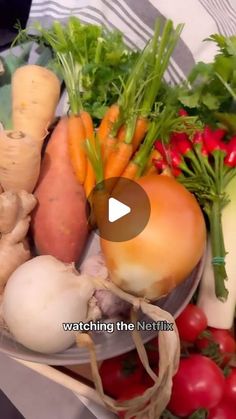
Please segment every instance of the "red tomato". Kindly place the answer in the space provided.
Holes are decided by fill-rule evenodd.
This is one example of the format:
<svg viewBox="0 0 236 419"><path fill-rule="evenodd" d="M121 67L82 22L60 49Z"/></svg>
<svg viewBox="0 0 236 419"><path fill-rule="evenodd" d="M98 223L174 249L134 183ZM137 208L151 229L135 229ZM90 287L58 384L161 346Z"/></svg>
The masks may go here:
<svg viewBox="0 0 236 419"><path fill-rule="evenodd" d="M148 387L143 384L136 384L131 387L127 388L123 388L123 392L121 392L121 396L119 397L118 401L123 401L130 400L136 397L141 396L146 390L147 388ZM125 411L119 413L119 418L123 419L125 415Z"/></svg>
<svg viewBox="0 0 236 419"><path fill-rule="evenodd" d="M171 399L169 405L169 410L174 414L178 416L183 417L190 415L196 410L201 408L210 409L217 405L222 397L224 389L224 384L225 382L223 373L217 365L210 359L204 356L198 354L194 354L186 358L181 358L179 369L173 380L173 385Z"/></svg>
<svg viewBox="0 0 236 419"><path fill-rule="evenodd" d="M149 362L151 367L155 367L158 366L159 362L159 356L158 341L158 337L155 337L145 345L145 346L147 353Z"/></svg>
<svg viewBox="0 0 236 419"><path fill-rule="evenodd" d="M225 388L224 397L228 402L233 404L235 409L236 409L236 368L232 368L232 369L229 375L226 377L225 382Z"/></svg>
<svg viewBox="0 0 236 419"><path fill-rule="evenodd" d="M133 353L126 354L113 358L105 360L101 365L100 369L100 373L104 390L106 394L112 397L116 398L120 397L123 390L134 385L141 383L143 375L143 367L136 354L132 352Z"/></svg>
<svg viewBox="0 0 236 419"><path fill-rule="evenodd" d="M234 419L236 418L236 414L235 407L224 400L222 400L217 406L209 410L208 413L207 419Z"/></svg>
<svg viewBox="0 0 236 419"><path fill-rule="evenodd" d="M202 332L206 329L207 325L207 319L205 314L202 309L197 306L193 304L188 304L187 306L176 320L176 324L178 329L181 340L188 342L194 342Z"/></svg>
<svg viewBox="0 0 236 419"><path fill-rule="evenodd" d="M210 337L199 338L196 342L197 347L201 350L204 350L204 355L211 356L212 351L214 352L215 347L215 351L219 350L219 354L223 355L222 359L220 363L221 365L225 365L232 357L235 352L236 346L235 341L230 332L227 330L212 328L209 327L207 330L211 335Z"/></svg>

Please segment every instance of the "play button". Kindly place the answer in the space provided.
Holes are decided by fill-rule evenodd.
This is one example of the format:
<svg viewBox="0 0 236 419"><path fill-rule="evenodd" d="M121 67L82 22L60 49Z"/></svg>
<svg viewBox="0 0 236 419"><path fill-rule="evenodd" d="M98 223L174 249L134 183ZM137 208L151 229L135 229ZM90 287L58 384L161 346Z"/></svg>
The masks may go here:
<svg viewBox="0 0 236 419"><path fill-rule="evenodd" d="M126 241L132 239L142 232L148 222L150 214L150 203L147 194L137 182L129 180L125 178L110 178L96 185L88 198L89 208L88 220L93 227L96 224L98 234L104 239L115 242Z"/></svg>
<svg viewBox="0 0 236 419"><path fill-rule="evenodd" d="M109 198L108 201L108 219L111 223L116 221L123 217L131 212L131 208L123 203L114 198Z"/></svg>

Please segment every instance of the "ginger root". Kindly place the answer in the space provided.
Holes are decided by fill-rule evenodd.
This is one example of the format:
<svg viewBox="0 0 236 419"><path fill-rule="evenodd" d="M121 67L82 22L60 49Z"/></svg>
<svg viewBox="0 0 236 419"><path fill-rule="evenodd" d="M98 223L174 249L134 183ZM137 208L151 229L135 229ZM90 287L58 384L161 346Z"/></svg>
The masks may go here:
<svg viewBox="0 0 236 419"><path fill-rule="evenodd" d="M0 267L1 265L0 274L0 293L2 292L7 281L10 276L16 269L19 266L29 259L31 255L29 246L26 237L29 228L30 220L30 213L36 205L36 198L31 194L25 191L15 192L7 191L0 194Z"/></svg>

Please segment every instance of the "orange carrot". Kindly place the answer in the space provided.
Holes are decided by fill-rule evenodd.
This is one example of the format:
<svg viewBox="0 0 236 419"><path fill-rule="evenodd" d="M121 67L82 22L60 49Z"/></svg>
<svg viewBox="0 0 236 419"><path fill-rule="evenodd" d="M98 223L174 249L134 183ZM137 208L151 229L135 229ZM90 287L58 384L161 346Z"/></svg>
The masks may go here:
<svg viewBox="0 0 236 419"><path fill-rule="evenodd" d="M96 183L94 171L92 166L90 162L91 161L88 161L87 168L86 176L84 184L84 185L85 192L87 199L95 186Z"/></svg>
<svg viewBox="0 0 236 419"><path fill-rule="evenodd" d="M156 169L154 165L153 164L153 160L158 159L162 156L161 155L158 150L154 149L153 149L151 153L145 169L143 175L146 175L151 173L155 173L156 171Z"/></svg>
<svg viewBox="0 0 236 419"><path fill-rule="evenodd" d="M137 176L139 167L132 159L128 164L126 168L123 172L120 179L116 182L113 189L112 190L113 195L115 194L119 195L125 185L122 179L125 178L131 180L135 180Z"/></svg>
<svg viewBox="0 0 236 419"><path fill-rule="evenodd" d="M149 122L147 118L139 117L137 120L133 138L132 141L133 148L133 152L135 152L138 148L144 138L145 135L148 129L148 122Z"/></svg>
<svg viewBox="0 0 236 419"><path fill-rule="evenodd" d="M128 164L124 171L123 172L121 176L124 178L128 179L133 180L137 177L137 174L139 167L132 159Z"/></svg>
<svg viewBox="0 0 236 419"><path fill-rule="evenodd" d="M99 189L101 190L96 190L92 195L92 200L91 205L92 211L91 216L91 220L96 223L96 224L100 231L101 232L105 225L106 221L106 216L108 209L108 201L109 193L104 189Z"/></svg>
<svg viewBox="0 0 236 419"><path fill-rule="evenodd" d="M107 137L110 135L112 128L114 124L118 118L119 114L119 106L116 104L114 104L110 106L103 118L99 126L98 131L98 137L101 143L103 143L105 142Z"/></svg>
<svg viewBox="0 0 236 419"><path fill-rule="evenodd" d="M160 153L155 149L153 149L150 154L149 158L147 162L144 170L138 175L143 176L149 176L149 175L157 173L156 167L154 166L153 161L155 159L157 159L161 157Z"/></svg>
<svg viewBox="0 0 236 419"><path fill-rule="evenodd" d="M94 137L94 133L93 122L91 116L88 112L84 111L81 111L80 114L80 116L84 125L86 136L86 138L93 139Z"/></svg>
<svg viewBox="0 0 236 419"><path fill-rule="evenodd" d="M114 126L114 124L117 120L119 116L119 107L116 103L110 106L110 107L107 111L102 120L99 127L97 132L100 143L102 147L101 148L102 155L103 159L103 161L107 161L108 158L113 150L117 140L112 134L112 130Z"/></svg>
<svg viewBox="0 0 236 419"><path fill-rule="evenodd" d="M132 144L127 143L123 142L118 142L116 149L113 152L110 156L105 167L105 179L107 179L113 177L120 177L128 164L133 152Z"/></svg>
<svg viewBox="0 0 236 419"><path fill-rule="evenodd" d="M148 119L143 117L138 117L136 123L134 132L132 140L133 150L134 153L138 148L144 138L145 135L148 129ZM121 142L125 141L126 131L126 126L122 125L118 132L118 133L117 137L119 142Z"/></svg>
<svg viewBox="0 0 236 419"><path fill-rule="evenodd" d="M119 142L123 142L125 139L126 130L126 126L124 125L122 125L119 130L117 136Z"/></svg>
<svg viewBox="0 0 236 419"><path fill-rule="evenodd" d="M68 145L70 158L74 172L78 181L82 184L84 183L86 174L87 160L85 149L85 143L86 135L83 122L80 115L70 115L68 119Z"/></svg>
<svg viewBox="0 0 236 419"><path fill-rule="evenodd" d="M102 153L103 161L106 162L107 162L110 157L110 155L114 152L117 141L117 138L109 135L110 136L107 136L106 140L103 147L102 148Z"/></svg>
<svg viewBox="0 0 236 419"><path fill-rule="evenodd" d="M148 176L152 174L157 173L157 170L154 165L151 165L143 174L143 176Z"/></svg>
<svg viewBox="0 0 236 419"><path fill-rule="evenodd" d="M86 139L89 139L92 143L94 146L94 133L93 122L91 116L88 112L84 111L81 111L80 115L84 125L85 131ZM86 196L88 198L96 183L94 171L90 161L88 159L87 164L87 168L86 175L84 183L84 187Z"/></svg>

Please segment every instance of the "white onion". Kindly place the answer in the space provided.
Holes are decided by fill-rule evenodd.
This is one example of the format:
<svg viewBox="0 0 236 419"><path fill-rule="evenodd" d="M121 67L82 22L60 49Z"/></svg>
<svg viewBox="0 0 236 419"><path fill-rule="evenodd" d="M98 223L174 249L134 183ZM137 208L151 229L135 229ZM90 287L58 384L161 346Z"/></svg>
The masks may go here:
<svg viewBox="0 0 236 419"><path fill-rule="evenodd" d="M72 345L75 340L75 332L64 331L62 323L87 322L88 304L94 292L94 287L92 281L86 276L80 275L76 272L73 264L65 264L50 256L38 256L23 264L11 275L6 286L3 299L3 317L11 333L17 341L32 350L47 354L63 351Z"/></svg>

